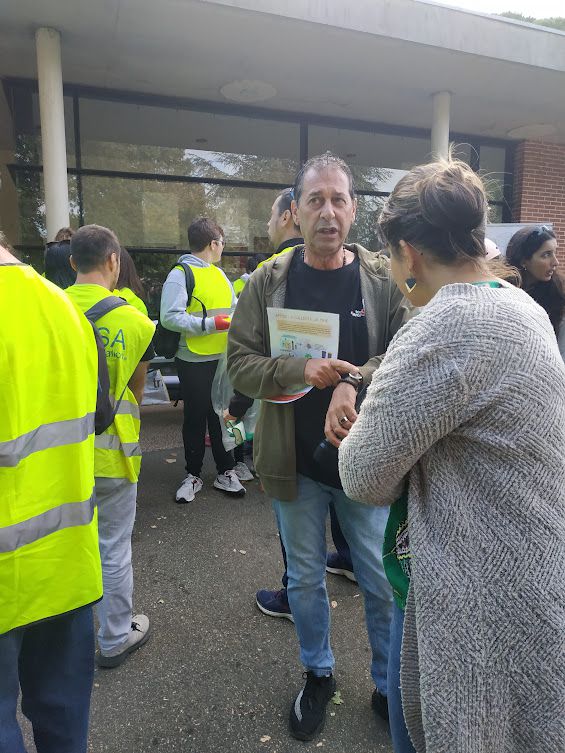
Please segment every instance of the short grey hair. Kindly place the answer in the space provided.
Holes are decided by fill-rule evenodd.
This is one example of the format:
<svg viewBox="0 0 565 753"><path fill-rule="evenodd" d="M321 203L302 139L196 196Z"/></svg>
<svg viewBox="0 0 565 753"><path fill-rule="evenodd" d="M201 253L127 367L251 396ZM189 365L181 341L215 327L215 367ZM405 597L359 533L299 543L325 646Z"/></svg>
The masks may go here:
<svg viewBox="0 0 565 753"><path fill-rule="evenodd" d="M349 185L349 194L352 200L355 199L355 190L354 181L351 169L344 160L328 151L323 154L311 157L308 161L303 164L296 176L293 190L296 203L298 204L303 190L304 179L306 174L309 170L314 170L318 172L329 167L335 168L341 171L347 178Z"/></svg>

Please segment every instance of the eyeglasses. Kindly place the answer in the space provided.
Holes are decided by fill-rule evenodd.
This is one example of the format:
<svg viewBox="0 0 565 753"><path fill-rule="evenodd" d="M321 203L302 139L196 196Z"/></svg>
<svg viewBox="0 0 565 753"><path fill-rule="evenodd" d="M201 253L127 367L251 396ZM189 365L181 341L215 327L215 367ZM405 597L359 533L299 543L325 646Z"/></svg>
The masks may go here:
<svg viewBox="0 0 565 753"><path fill-rule="evenodd" d="M214 242L221 244L223 246L225 246L226 242L225 239L221 238L219 239L214 239Z"/></svg>

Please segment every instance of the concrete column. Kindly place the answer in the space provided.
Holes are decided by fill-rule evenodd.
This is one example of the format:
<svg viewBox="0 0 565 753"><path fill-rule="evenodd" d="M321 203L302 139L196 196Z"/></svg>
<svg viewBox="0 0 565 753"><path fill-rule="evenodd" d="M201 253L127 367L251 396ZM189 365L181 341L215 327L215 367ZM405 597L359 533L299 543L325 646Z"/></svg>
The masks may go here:
<svg viewBox="0 0 565 753"><path fill-rule="evenodd" d="M63 88L60 35L59 31L49 28L39 28L35 34L37 59L44 183L46 211L47 241L53 240L58 229L69 224L69 210Z"/></svg>
<svg viewBox="0 0 565 753"><path fill-rule="evenodd" d="M447 91L438 92L433 95L433 118L431 134L431 150L434 158L447 158L449 150L450 112L451 94Z"/></svg>

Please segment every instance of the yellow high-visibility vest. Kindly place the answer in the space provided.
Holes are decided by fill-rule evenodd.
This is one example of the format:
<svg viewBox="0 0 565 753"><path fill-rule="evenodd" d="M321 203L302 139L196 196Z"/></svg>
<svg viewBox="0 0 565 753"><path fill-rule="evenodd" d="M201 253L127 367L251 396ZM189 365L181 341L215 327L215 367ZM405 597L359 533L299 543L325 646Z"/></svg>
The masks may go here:
<svg viewBox="0 0 565 753"><path fill-rule="evenodd" d="M194 289L186 311L190 314L204 313L203 305L206 309L206 316L211 317L222 314L232 315L233 290L230 283L221 270L214 266L200 267L190 265L194 276ZM227 331L223 332L215 332L198 336L186 336L186 343L189 350L200 355L221 355L227 349Z"/></svg>
<svg viewBox="0 0 565 753"><path fill-rule="evenodd" d="M0 372L2 379L0 404L0 633L68 612L99 600L103 596L94 490L94 420L97 386L97 350L91 325L62 291L25 265L0 265Z"/></svg>
<svg viewBox="0 0 565 753"><path fill-rule="evenodd" d="M114 290L113 294L124 299L131 305L139 311L146 316L148 316L148 312L147 307L143 300L138 296L128 287L122 287L124 288Z"/></svg>
<svg viewBox="0 0 565 753"><path fill-rule="evenodd" d="M110 312L98 320L97 326L105 347L110 381L110 395L114 402L122 398L113 422L105 432L95 438L95 477L126 478L133 484L138 480L141 464L141 450L139 442L140 422L139 407L133 393L127 385L152 339L155 326L148 318L132 306L123 306ZM107 289L95 284L75 284L65 291L82 311L86 311L102 299L112 295Z"/></svg>
<svg viewBox="0 0 565 753"><path fill-rule="evenodd" d="M268 258L258 264L257 269L261 268L263 266L274 259L279 257L284 254L286 254L295 249L299 245L303 245L300 242L299 244L286 247L279 251L273 254Z"/></svg>
<svg viewBox="0 0 565 753"><path fill-rule="evenodd" d="M248 277L244 279L241 276L234 281L233 285L234 291L237 297L239 297L239 296L243 290L249 278Z"/></svg>

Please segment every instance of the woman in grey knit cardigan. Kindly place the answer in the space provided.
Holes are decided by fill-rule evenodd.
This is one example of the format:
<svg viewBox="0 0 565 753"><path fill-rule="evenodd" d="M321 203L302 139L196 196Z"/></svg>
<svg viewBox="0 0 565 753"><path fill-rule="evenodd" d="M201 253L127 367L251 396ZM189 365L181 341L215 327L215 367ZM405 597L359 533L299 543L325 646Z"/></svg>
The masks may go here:
<svg viewBox="0 0 565 753"><path fill-rule="evenodd" d="M378 505L391 505L407 491L408 533L396 554L404 567L396 571L409 583L402 642L401 681L404 716L416 753L562 753L565 749L565 532L565 369L548 316L526 293L493 277L484 260L484 218L487 207L483 184L468 166L453 161L416 167L396 186L382 213L379 225L391 252L393 277L413 304L424 309L394 337L380 368L376 371L359 415L340 447L339 466L345 492L351 498ZM389 686L389 698L399 690Z"/></svg>

